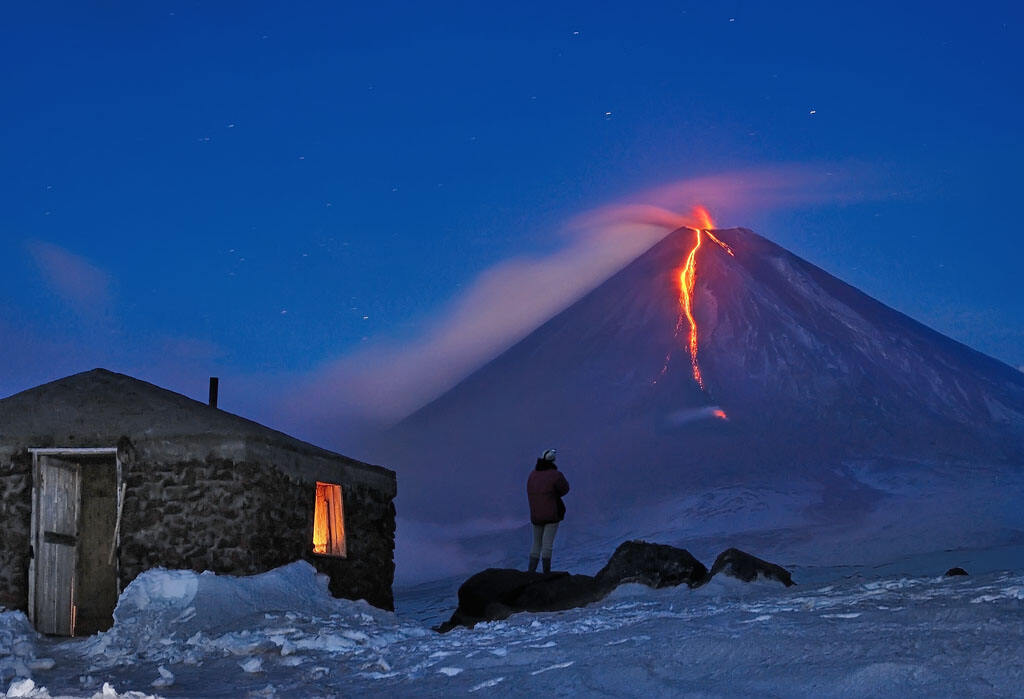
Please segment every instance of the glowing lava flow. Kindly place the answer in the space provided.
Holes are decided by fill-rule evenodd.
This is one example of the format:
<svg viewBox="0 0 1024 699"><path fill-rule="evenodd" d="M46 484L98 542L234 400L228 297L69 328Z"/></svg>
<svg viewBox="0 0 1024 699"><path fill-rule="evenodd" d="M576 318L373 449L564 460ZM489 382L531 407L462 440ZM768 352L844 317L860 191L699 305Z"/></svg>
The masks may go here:
<svg viewBox="0 0 1024 699"><path fill-rule="evenodd" d="M680 302L690 327L689 338L689 349L694 378L703 391L704 385L697 359L698 341L698 335L697 324L692 312L693 290L695 285L696 265L696 254L702 242L702 233L701 229L696 229L696 241L688 256L680 278ZM677 333L681 325L682 317L677 326Z"/></svg>
<svg viewBox="0 0 1024 699"><path fill-rule="evenodd" d="M735 256L731 248L726 244L713 235L710 230L704 230L703 232L707 234L710 239L716 243L723 249L731 256ZM698 234L700 233L698 230Z"/></svg>
<svg viewBox="0 0 1024 699"><path fill-rule="evenodd" d="M676 335L681 334L684 316L689 325L689 338L688 347L691 359L693 377L703 391L705 388L698 360L698 326L693 313L693 294L696 278L696 256L705 234L731 256L735 256L731 248L711 233L714 223L706 209L699 206L693 210L694 215L699 221L699 227L695 228L696 237L694 246L690 251L680 275L680 303L682 310L676 328Z"/></svg>
<svg viewBox="0 0 1024 699"><path fill-rule="evenodd" d="M690 356L693 377L703 392L706 390L698 360L698 326L693 311L693 296L696 280L696 258L705 234L729 255L735 257L733 250L710 231L714 228L714 223L706 209L699 206L693 209L692 215L697 219L698 225L692 229L696 235L694 244L687 257L684 266L679 272L680 288L679 303L681 308L675 330L675 337L678 338L684 330L684 321L689 325L688 348ZM715 405L709 416L727 421L727 414ZM660 373L659 378L665 375L674 352L670 351L666 356L664 365ZM657 378L652 383L658 383Z"/></svg>

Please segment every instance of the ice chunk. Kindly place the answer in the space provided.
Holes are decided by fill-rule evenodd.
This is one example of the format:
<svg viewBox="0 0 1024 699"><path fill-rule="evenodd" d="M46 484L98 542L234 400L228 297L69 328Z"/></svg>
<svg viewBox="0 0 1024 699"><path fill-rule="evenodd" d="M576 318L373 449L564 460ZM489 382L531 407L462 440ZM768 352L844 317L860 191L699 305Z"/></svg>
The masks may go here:
<svg viewBox="0 0 1024 699"><path fill-rule="evenodd" d="M503 676L484 681L472 687L467 691L474 692L487 688L495 686L504 681L505 677Z"/></svg>
<svg viewBox="0 0 1024 699"><path fill-rule="evenodd" d="M250 658L240 664L240 667L247 673L257 673L262 672L262 660L259 658Z"/></svg>
<svg viewBox="0 0 1024 699"><path fill-rule="evenodd" d="M173 674L163 666L158 666L157 670L160 676L150 684L152 686L158 688L164 688L173 685L175 678Z"/></svg>
<svg viewBox="0 0 1024 699"><path fill-rule="evenodd" d="M308 638L298 639L294 644L296 648L308 650L313 650L333 652L337 652L351 649L356 647L356 643L342 634L322 633L313 638Z"/></svg>
<svg viewBox="0 0 1024 699"><path fill-rule="evenodd" d="M35 683L30 677L12 682L6 694L7 697L50 697L49 693L43 688L37 688Z"/></svg>
<svg viewBox="0 0 1024 699"><path fill-rule="evenodd" d="M573 665L575 661L567 661L567 662L551 665L531 672L530 675L536 675L544 673L550 671L558 669L563 669L569 667Z"/></svg>

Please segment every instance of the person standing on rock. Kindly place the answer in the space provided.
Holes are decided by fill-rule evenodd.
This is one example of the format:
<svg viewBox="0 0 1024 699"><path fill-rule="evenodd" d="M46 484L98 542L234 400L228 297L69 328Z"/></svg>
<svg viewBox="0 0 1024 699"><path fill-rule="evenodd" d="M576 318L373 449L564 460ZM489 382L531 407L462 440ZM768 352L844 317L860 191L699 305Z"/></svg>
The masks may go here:
<svg viewBox="0 0 1024 699"><path fill-rule="evenodd" d="M533 543L529 559L529 572L535 572L539 561L543 563L543 572L550 572L553 543L559 524L564 519L565 506L561 498L569 492L569 483L555 465L556 449L547 449L538 460L528 479L527 486L531 520L533 527Z"/></svg>

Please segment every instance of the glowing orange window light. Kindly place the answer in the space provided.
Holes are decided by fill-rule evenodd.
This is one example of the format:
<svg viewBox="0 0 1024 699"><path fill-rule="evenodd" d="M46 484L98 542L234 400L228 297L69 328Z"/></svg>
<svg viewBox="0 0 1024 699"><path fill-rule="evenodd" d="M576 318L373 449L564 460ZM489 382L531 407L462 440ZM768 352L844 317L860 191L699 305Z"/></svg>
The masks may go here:
<svg viewBox="0 0 1024 699"><path fill-rule="evenodd" d="M316 482L313 536L313 553L343 557L347 555L344 524L342 489L340 485L320 482Z"/></svg>

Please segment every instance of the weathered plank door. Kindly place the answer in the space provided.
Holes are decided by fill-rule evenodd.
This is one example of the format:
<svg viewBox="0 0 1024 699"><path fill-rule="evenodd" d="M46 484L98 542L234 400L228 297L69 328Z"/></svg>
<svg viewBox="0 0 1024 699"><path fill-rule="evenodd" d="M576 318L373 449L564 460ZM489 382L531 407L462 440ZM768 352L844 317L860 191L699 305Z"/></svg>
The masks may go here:
<svg viewBox="0 0 1024 699"><path fill-rule="evenodd" d="M36 508L36 548L34 594L36 628L43 633L70 636L74 633L75 599L75 576L77 561L78 524L81 483L81 473L79 464L43 455L38 462L39 475Z"/></svg>

